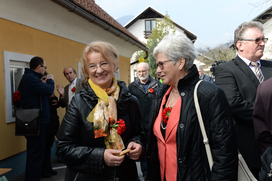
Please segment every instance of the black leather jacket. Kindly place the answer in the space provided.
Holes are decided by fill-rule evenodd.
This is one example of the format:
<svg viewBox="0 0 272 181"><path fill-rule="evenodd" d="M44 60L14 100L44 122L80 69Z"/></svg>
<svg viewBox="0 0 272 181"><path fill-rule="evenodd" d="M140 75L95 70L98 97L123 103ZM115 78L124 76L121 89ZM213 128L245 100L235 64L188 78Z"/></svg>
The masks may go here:
<svg viewBox="0 0 272 181"><path fill-rule="evenodd" d="M88 122L87 117L98 102L98 98L88 84L86 85L78 95L74 96L68 109L63 119L61 126L57 135L57 155L61 161L67 165L65 180L68 181L110 181L118 177L120 181L137 180L137 171L135 162L127 157L126 156L122 164L118 167L108 167L104 162L104 153L105 147L104 142L104 138L94 138L94 134L93 123ZM144 146L144 134L142 130L141 120L140 116L139 105L136 97L132 96L129 92L124 82L118 80L118 84L120 88L120 94L117 103L118 119L120 118L124 120L126 125L126 130L121 136L126 148L131 140Z"/></svg>
<svg viewBox="0 0 272 181"><path fill-rule="evenodd" d="M204 123L212 153L214 164L211 172L209 167L204 144L199 124L193 99L193 93L195 85L199 80L199 75L196 66L194 65L187 76L179 80L178 88L182 101L179 123L176 134L177 148L177 181L204 181L209 180L218 181L237 180L237 150L234 130L230 107L223 91L218 87L206 81L202 81L198 89L197 93ZM149 133L148 156L148 180L157 181L161 180L160 173L160 165L158 155L157 139L153 132L153 128L154 122L158 114L162 99L169 86L165 86L153 104L153 109L151 113L153 116L152 122Z"/></svg>

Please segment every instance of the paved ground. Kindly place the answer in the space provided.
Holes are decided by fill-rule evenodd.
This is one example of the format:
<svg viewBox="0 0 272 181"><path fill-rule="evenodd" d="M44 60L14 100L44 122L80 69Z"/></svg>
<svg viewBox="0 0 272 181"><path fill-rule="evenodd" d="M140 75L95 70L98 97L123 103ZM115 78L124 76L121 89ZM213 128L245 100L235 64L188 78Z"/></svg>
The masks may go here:
<svg viewBox="0 0 272 181"><path fill-rule="evenodd" d="M51 161L52 165L54 171L55 170L59 173L55 176L50 177L52 178L43 178L40 180L45 181L64 181L64 178L66 166L62 163L61 164L55 156L54 159L53 157ZM20 175L18 175L17 177L13 177L15 178L8 180L11 181L24 181L24 173Z"/></svg>
<svg viewBox="0 0 272 181"><path fill-rule="evenodd" d="M62 162L61 164L55 156L54 159L53 157L51 161L52 165L54 171L55 170L59 173L55 176L50 177L52 178L43 178L40 180L45 181L64 181L64 179L66 167ZM9 180L10 181L24 181L24 173L20 175L18 175L18 176L14 178ZM141 181L145 181L144 180L141 175L142 174L140 168L140 163L137 162L137 167L139 176L139 180Z"/></svg>

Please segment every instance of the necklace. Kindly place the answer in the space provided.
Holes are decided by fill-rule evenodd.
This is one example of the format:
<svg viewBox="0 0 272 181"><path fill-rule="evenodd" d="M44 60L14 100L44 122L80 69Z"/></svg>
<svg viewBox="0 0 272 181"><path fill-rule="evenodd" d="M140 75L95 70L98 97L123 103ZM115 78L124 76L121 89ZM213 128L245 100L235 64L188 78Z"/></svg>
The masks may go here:
<svg viewBox="0 0 272 181"><path fill-rule="evenodd" d="M163 125L163 121L161 121L161 128L164 130L166 130L167 124L164 128Z"/></svg>
<svg viewBox="0 0 272 181"><path fill-rule="evenodd" d="M168 101L169 103L172 96L172 90L167 101L165 105L169 104L168 103ZM175 104L177 101L179 97L179 95L176 100L173 102L172 103L172 104L167 107L171 107L172 108Z"/></svg>
<svg viewBox="0 0 272 181"><path fill-rule="evenodd" d="M169 117L170 117L170 114L172 110L172 108L177 101L179 97L170 105L170 106L163 109L162 116L161 127L164 131L166 129ZM171 92L167 101L165 105L167 105L170 99L171 99L172 91ZM164 128L163 123L163 121L166 125Z"/></svg>

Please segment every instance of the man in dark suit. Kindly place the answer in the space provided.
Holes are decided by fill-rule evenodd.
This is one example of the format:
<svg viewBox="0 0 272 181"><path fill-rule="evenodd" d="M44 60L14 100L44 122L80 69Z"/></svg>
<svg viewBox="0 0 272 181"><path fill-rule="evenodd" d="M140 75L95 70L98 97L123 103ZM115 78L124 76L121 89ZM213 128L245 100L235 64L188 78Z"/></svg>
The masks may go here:
<svg viewBox="0 0 272 181"><path fill-rule="evenodd" d="M253 115L253 121L255 133L255 136L258 144L262 151L263 153L268 147L272 147L272 95L272 78L271 78L266 81L265 81L258 86L257 93L255 101L255 105Z"/></svg>
<svg viewBox="0 0 272 181"><path fill-rule="evenodd" d="M78 79L77 76L75 69L71 67L65 67L63 73L64 75L69 82L69 84L63 88L63 86L61 87L57 84L56 88L60 95L59 101L59 105L62 107L66 107L66 111L74 95L78 94L83 87L83 84L82 79Z"/></svg>
<svg viewBox="0 0 272 181"><path fill-rule="evenodd" d="M239 54L235 58L228 62L215 67L214 75L215 77L215 84L223 89L232 108L232 112L235 123L235 127L238 147L239 151L243 156L252 173L257 179L261 164L260 157L261 151L256 142L255 139L252 115L253 115L254 106L257 88L262 81L272 77L272 63L264 60L259 60L263 55L264 48L268 38L264 38L262 23L250 21L242 24L235 30L234 43ZM253 67L254 62L259 63Z"/></svg>

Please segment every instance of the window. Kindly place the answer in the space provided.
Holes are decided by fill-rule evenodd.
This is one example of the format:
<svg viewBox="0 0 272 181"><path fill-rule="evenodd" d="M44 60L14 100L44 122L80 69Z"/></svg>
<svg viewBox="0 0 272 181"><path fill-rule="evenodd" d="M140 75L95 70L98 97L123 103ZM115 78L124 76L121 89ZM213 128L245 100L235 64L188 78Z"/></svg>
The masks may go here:
<svg viewBox="0 0 272 181"><path fill-rule="evenodd" d="M152 32L153 28L154 30L156 20L146 20L145 23L145 30L144 34L146 39L149 37Z"/></svg>
<svg viewBox="0 0 272 181"><path fill-rule="evenodd" d="M120 80L120 76L119 69L114 73L114 78L115 76L116 80Z"/></svg>
<svg viewBox="0 0 272 181"><path fill-rule="evenodd" d="M84 78L82 70L82 62L78 62L78 66L77 75L78 78L83 80Z"/></svg>
<svg viewBox="0 0 272 181"><path fill-rule="evenodd" d="M138 79L138 77L137 70L134 70L134 81Z"/></svg>
<svg viewBox="0 0 272 181"><path fill-rule="evenodd" d="M29 63L32 57L34 57L35 56L4 51L4 59L5 79L5 93L6 99L5 103L6 117L6 122L9 123L15 122L14 114L13 101L13 93L17 90L22 76L26 67L29 67Z"/></svg>

